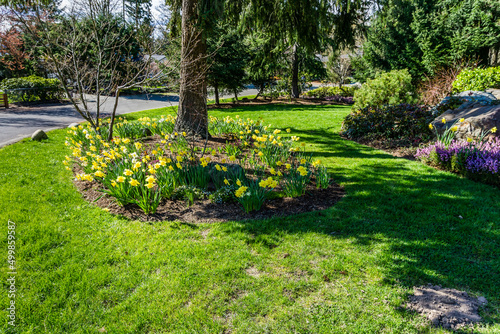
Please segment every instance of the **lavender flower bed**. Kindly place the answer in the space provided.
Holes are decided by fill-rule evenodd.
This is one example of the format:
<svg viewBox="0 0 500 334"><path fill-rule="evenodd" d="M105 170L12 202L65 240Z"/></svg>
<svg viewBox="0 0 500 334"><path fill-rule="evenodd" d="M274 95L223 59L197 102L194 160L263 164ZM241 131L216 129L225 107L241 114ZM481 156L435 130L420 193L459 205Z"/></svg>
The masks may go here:
<svg viewBox="0 0 500 334"><path fill-rule="evenodd" d="M349 96L350 97L346 97L339 95L334 95L325 97L326 102L327 101L331 101L341 103L350 104L354 104L354 102L353 97Z"/></svg>
<svg viewBox="0 0 500 334"><path fill-rule="evenodd" d="M500 185L500 139L496 138L488 142L470 142L453 140L447 148L442 142L437 142L421 149L418 149L415 157L425 163L458 173L474 180L490 184Z"/></svg>

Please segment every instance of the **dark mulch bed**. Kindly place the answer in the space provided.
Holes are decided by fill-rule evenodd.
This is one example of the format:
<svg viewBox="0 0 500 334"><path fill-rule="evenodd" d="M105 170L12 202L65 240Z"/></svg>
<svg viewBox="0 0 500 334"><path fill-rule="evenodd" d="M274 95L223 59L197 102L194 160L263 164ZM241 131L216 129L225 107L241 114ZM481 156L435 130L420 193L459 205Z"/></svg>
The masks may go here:
<svg viewBox="0 0 500 334"><path fill-rule="evenodd" d="M326 209L332 206L344 196L344 188L332 182L328 189L316 189L314 177L308 187L305 195L297 198L275 198L266 201L260 211L246 214L238 202L217 204L213 203L208 199L199 200L189 207L185 200L165 200L161 203L156 213L152 215L146 215L137 205L127 205L123 207L118 204L114 198L105 194L99 188L103 186L96 182L74 181L75 185L86 200L102 208L108 209L110 213L123 216L130 219L145 221L178 221L194 223L199 222L210 222L233 221L260 219L293 215L301 213ZM212 163L224 163L223 159L229 158L224 154L212 155L210 152L227 143L236 141L231 136L221 137L214 136L207 140L197 139L191 143L195 147L205 148L205 157L210 157ZM150 153L151 148L159 144L162 138L157 135L140 139L145 145L146 150ZM247 177L253 178L253 171L246 166ZM83 171L76 164L73 170L75 174Z"/></svg>
<svg viewBox="0 0 500 334"><path fill-rule="evenodd" d="M192 206L188 206L185 200L164 200L158 208L156 214L150 215L145 215L138 206L134 205L121 206L111 197L100 192L98 184L75 180L74 184L86 200L102 208L108 209L110 213L123 216L130 219L150 222L159 221L177 221L193 223L251 220L286 216L326 209L332 206L344 196L344 188L332 182L328 189L318 189L310 184L305 195L297 198L278 198L266 201L260 211L246 214L239 203L223 203L219 204L211 203L209 199L196 201Z"/></svg>
<svg viewBox="0 0 500 334"><path fill-rule="evenodd" d="M256 99L248 99L240 100L236 103L220 103L219 105L213 104L208 105L208 109L230 109L235 107L239 107L247 105L270 105L277 104L300 105L343 105L347 106L351 104L339 103L341 102L328 101L324 99L314 98L292 98L279 97L281 98L269 99L260 98Z"/></svg>

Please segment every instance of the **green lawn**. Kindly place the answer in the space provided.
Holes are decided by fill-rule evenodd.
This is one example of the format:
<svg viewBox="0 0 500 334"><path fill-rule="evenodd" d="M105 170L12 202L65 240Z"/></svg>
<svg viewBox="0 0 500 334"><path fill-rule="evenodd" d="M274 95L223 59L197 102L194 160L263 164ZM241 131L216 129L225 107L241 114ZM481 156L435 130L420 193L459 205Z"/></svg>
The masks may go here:
<svg viewBox="0 0 500 334"><path fill-rule="evenodd" d="M7 333L97 333L102 326L110 333L440 333L445 330L431 328L422 317L401 308L413 286L431 283L464 290L473 295L486 297L490 304L480 313L486 320L477 333L500 333L500 190L413 162L395 158L383 152L341 139L338 134L343 117L350 111L346 106L248 106L209 112L213 115L261 118L277 127L290 128L308 144L307 149L329 167L335 181L345 187L346 197L329 210L278 219L210 224L185 224L176 222L144 223L115 217L84 201L71 182L71 175L61 163L68 151L64 145L65 129L49 132L50 139L41 143L26 141L0 149L0 203L2 280L5 292L0 295L1 328ZM18 266L16 304L17 327L7 326L7 220L16 222L16 258ZM156 110L129 115L128 119L165 114L168 110Z"/></svg>

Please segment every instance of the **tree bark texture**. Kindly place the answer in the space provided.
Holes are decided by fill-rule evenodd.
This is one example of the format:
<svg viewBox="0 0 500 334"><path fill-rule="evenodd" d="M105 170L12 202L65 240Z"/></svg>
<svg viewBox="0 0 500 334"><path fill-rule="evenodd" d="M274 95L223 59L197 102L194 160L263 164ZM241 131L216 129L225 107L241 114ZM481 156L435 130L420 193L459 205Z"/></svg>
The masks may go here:
<svg viewBox="0 0 500 334"><path fill-rule="evenodd" d="M219 105L220 103L219 99L219 95L218 84L214 84L214 88L215 100L216 105Z"/></svg>
<svg viewBox="0 0 500 334"><path fill-rule="evenodd" d="M292 98L299 98L300 93L298 81L299 69L298 52L297 48L297 44L294 44L292 52Z"/></svg>
<svg viewBox="0 0 500 334"><path fill-rule="evenodd" d="M185 131L193 135L198 135L204 138L208 137L207 93L206 70L206 40L200 25L198 11L198 0L182 0L182 39L180 89L180 97L178 111L175 128L176 132Z"/></svg>

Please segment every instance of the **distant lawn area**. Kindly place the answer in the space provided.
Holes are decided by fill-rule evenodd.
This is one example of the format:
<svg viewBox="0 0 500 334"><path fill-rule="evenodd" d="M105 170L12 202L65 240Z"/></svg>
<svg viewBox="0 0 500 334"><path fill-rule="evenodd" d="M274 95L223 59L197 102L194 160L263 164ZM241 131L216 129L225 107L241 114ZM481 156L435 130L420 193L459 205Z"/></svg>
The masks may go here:
<svg viewBox="0 0 500 334"><path fill-rule="evenodd" d="M500 333L500 189L431 168L419 162L405 160L341 138L338 133L343 119L351 109L346 106L319 106L261 105L209 111L210 115L260 119L282 129L289 128L307 144L306 149L328 167L333 179L345 188L346 196L329 210L261 221L240 221L210 224L186 224L177 222L145 223L116 217L85 201L72 183L72 176L62 163L69 150L64 145L66 130L51 131L48 140L40 143L27 140L0 149L0 221L3 227L0 239L3 291L0 295L1 328L4 333L402 333L446 333L443 329L432 328L426 318L402 308L413 287L430 283L466 291L473 296L485 296L489 303L480 313L486 322L476 327L475 333ZM16 224L16 327L7 325L8 290L7 227L9 220ZM127 119L164 115L173 110L167 108L126 115Z"/></svg>

